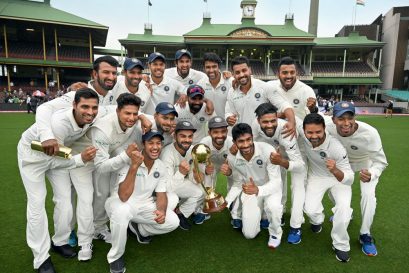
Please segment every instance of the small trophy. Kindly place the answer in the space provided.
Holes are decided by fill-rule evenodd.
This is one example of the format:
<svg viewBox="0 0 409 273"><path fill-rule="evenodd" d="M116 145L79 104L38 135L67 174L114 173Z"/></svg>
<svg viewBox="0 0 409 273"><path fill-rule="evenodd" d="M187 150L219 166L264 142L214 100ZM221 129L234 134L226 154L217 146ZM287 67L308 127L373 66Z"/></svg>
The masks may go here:
<svg viewBox="0 0 409 273"><path fill-rule="evenodd" d="M66 159L70 159L72 158L71 151L72 153L72 149L68 147L61 145L59 145L59 150L56 156L59 157ZM32 141L31 144L31 149L34 150L42 152L44 152L41 142L37 141Z"/></svg>
<svg viewBox="0 0 409 273"><path fill-rule="evenodd" d="M199 181L206 193L206 195L204 203L204 207L203 211L206 213L220 212L227 206L227 202L225 201L223 196L215 191L215 185L212 183L211 187L205 187L204 181ZM195 171L199 173L199 163L203 164L211 164L210 159L211 152L209 147L204 144L196 144L192 150L192 157Z"/></svg>

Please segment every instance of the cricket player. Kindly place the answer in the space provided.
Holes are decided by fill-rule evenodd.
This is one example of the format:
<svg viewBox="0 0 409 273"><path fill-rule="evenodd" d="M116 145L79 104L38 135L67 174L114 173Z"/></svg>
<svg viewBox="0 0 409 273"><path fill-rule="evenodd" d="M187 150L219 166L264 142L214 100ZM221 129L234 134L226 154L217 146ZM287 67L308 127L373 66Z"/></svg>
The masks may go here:
<svg viewBox="0 0 409 273"><path fill-rule="evenodd" d="M144 70L144 66L140 60L135 58L125 58L123 66L122 75L117 77L117 84L113 87L112 91L113 95L113 101L115 102L120 94L125 93L131 93L141 98L141 104L140 111L145 113L145 109L149 103L151 96L151 92L144 81L142 81L142 71Z"/></svg>
<svg viewBox="0 0 409 273"><path fill-rule="evenodd" d="M234 183L230 190L225 198L229 207L235 199L239 196L241 201L242 213L242 232L245 238L250 239L254 238L260 231L260 223L262 212L265 211L270 224L268 229L269 233L268 247L272 248L276 248L281 244L282 230L280 223L281 222L282 208L281 200L282 190L282 183L281 179L280 168L270 162L270 155L275 152L274 147L266 143L253 141L253 136L251 126L242 122L233 127L232 132L233 141L236 145L239 151L234 158L228 162L233 173L237 172L240 176L240 179L235 179Z"/></svg>
<svg viewBox="0 0 409 273"><path fill-rule="evenodd" d="M277 108L270 103L263 103L258 106L255 111L257 119L252 123L252 130L255 141L268 143L276 149L271 155L270 160L274 165L280 166L281 172L281 177L283 184L283 196L287 195L287 188L286 184L287 180L287 171L291 171L291 199L292 203L290 225L290 230L287 241L292 244L297 244L301 242L301 226L304 221L303 211L305 196L305 181L307 171L299 150L296 139L285 138L282 133L285 129L285 121L277 117ZM286 204L286 198L282 198L283 209Z"/></svg>
<svg viewBox="0 0 409 273"><path fill-rule="evenodd" d="M159 158L161 151L163 138L161 134L155 131L151 131L143 135L142 139L143 143L143 148L142 152L136 150L131 153L131 160L130 164L121 169L118 173L118 180L119 184L118 191L111 197L107 201L105 205L107 211L110 219L110 226L112 234L112 247L108 253L107 257L111 272L125 272L125 263L123 257L127 240L127 230L128 226L133 229L140 243L150 243L152 235L162 234L170 232L176 229L179 224L179 220L174 211L168 208L166 189L167 171L165 165ZM156 201L151 195L156 194ZM131 220L134 224L130 225Z"/></svg>
<svg viewBox="0 0 409 273"><path fill-rule="evenodd" d="M173 135L176 124L176 118L178 117L178 113L175 107L171 104L166 102L162 102L157 105L155 111L154 117L154 121L152 129L160 132L164 138L163 143L163 148L172 143L174 138Z"/></svg>
<svg viewBox="0 0 409 273"><path fill-rule="evenodd" d="M197 144L202 138L206 136L207 128L207 124L210 119L215 116L213 104L210 100L204 97L205 93L204 89L198 85L190 85L187 90L188 104L187 106L183 108L179 105L175 107L178 114L177 121L188 121L192 123L196 130L194 134L193 144Z"/></svg>
<svg viewBox="0 0 409 273"><path fill-rule="evenodd" d="M152 89L152 95L150 100L145 109L145 113L152 115L155 113L156 105L162 102L167 102L175 105L176 100L176 96L179 95L180 99L179 103L183 101L183 105L186 101L185 88L181 83L174 79L166 75L165 76L166 59L164 55L158 52L154 52L149 55L148 60L148 66L150 70L151 74L148 80L149 84Z"/></svg>
<svg viewBox="0 0 409 273"><path fill-rule="evenodd" d="M227 123L231 126L237 123L243 123L252 124L255 117L254 111L260 103L269 102L278 108L280 112L283 112L288 120L286 127L286 136L295 136L295 132L296 126L294 113L291 106L278 92L262 81L251 77L252 74L249 60L245 57L241 56L233 59L231 65L233 72L233 76L238 84L237 88L231 88L228 93L225 111L225 116Z"/></svg>
<svg viewBox="0 0 409 273"><path fill-rule="evenodd" d="M331 233L333 247L337 260L344 262L348 262L350 258L349 255L350 248L348 231L347 230L352 215L351 202L351 185L353 182L354 174L350 166L346 150L338 140L325 132L325 122L323 117L315 112L306 116L303 123L304 135L304 139L306 146L306 152L309 164L307 180L307 184L304 210L310 219L311 225L311 230L315 233L320 233L322 229L322 224L324 221L324 217L322 201L325 192L330 191L335 201L335 206L332 210L334 215L333 227Z"/></svg>
<svg viewBox="0 0 409 273"><path fill-rule="evenodd" d="M27 195L27 242L33 253L34 257L34 269L38 269L38 272L55 272L49 253L50 246L58 253L67 258L75 257L76 253L68 244L68 237L70 232L69 225L72 215L70 215L71 201L71 183L61 183L51 170L56 169L81 167L87 162L92 160L96 154L96 150L93 146L88 147L80 154L74 156L70 159L65 159L47 155L44 153L32 150L30 147L32 141L38 141L40 138L37 122L23 133L17 147L18 155L18 164L21 176ZM66 118L53 125L51 132L59 137L59 144L71 143L84 134L86 129L93 121L98 111L98 95L93 91L88 89L82 90L76 94L71 111L63 112ZM55 234L51 242L48 230L48 222L45 207L45 201L47 193L45 179L47 175L53 188L55 206L53 220L54 218Z"/></svg>
<svg viewBox="0 0 409 273"><path fill-rule="evenodd" d="M186 89L189 85L196 84L202 79L206 78L206 74L200 71L190 68L192 67L192 55L187 49L181 49L175 52L175 67L165 69L165 76L169 77L181 83Z"/></svg>
<svg viewBox="0 0 409 273"><path fill-rule="evenodd" d="M203 58L204 64L204 70L207 76L198 82L198 85L203 87L205 91L205 98L213 102L216 114L216 115L225 118L225 108L227 101L227 96L228 92L232 86L233 78L231 77L227 79L224 78L221 71L220 72L221 61L220 57L216 54L212 52L204 54Z"/></svg>
<svg viewBox="0 0 409 273"><path fill-rule="evenodd" d="M378 253L370 230L373 222L377 203L375 193L379 179L383 171L388 165L386 157L383 150L380 136L376 129L366 123L356 120L355 115L355 106L350 102L343 102L335 103L333 111L332 124L327 127L328 132L333 136L339 140L347 151L352 170L359 173L361 196L361 200L360 204L362 217L359 240L362 245L362 250L365 255L374 256Z"/></svg>
<svg viewBox="0 0 409 273"><path fill-rule="evenodd" d="M187 218L188 218L196 211L203 206L204 197L204 192L201 186L197 182L204 177L199 178L199 174L194 171L191 171L192 157L191 153L194 133L197 129L188 121L181 121L176 124L174 135L175 140L173 144L165 147L160 157L166 167L168 175L167 184L167 191L175 193L181 200L179 207L176 211L180 221L179 225L181 229L188 230L192 227ZM198 216L198 218L202 218L202 216Z"/></svg>

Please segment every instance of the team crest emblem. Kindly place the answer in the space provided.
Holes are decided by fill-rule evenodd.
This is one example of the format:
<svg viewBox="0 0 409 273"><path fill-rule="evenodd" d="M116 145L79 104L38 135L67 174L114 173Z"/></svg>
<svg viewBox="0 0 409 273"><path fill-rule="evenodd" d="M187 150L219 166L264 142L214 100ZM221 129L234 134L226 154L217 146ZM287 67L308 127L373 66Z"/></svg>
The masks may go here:
<svg viewBox="0 0 409 273"><path fill-rule="evenodd" d="M218 117L217 117L213 120L216 122L222 122L223 121L222 118Z"/></svg>
<svg viewBox="0 0 409 273"><path fill-rule="evenodd" d="M275 145L279 145L279 141L277 140L275 140L273 141Z"/></svg>
<svg viewBox="0 0 409 273"><path fill-rule="evenodd" d="M167 106L170 108L174 108L175 107L171 104L169 102Z"/></svg>
<svg viewBox="0 0 409 273"><path fill-rule="evenodd" d="M193 162L193 159L190 159L189 164L190 166Z"/></svg>
<svg viewBox="0 0 409 273"><path fill-rule="evenodd" d="M223 157L226 158L227 158L227 154L224 154Z"/></svg>
<svg viewBox="0 0 409 273"><path fill-rule="evenodd" d="M358 147L353 145L351 145L351 149L354 150L358 150Z"/></svg>
<svg viewBox="0 0 409 273"><path fill-rule="evenodd" d="M185 121L183 123L184 126L190 126L191 124L189 122Z"/></svg>
<svg viewBox="0 0 409 273"><path fill-rule="evenodd" d="M295 104L299 104L300 101L298 99L294 99L293 102Z"/></svg>
<svg viewBox="0 0 409 273"><path fill-rule="evenodd" d="M135 62L133 63L140 61L138 59L134 58L130 59L133 61L131 62Z"/></svg>
<svg viewBox="0 0 409 273"><path fill-rule="evenodd" d="M327 156L328 155L324 152L320 152L320 156L323 158L326 158Z"/></svg>
<svg viewBox="0 0 409 273"><path fill-rule="evenodd" d="M225 92L227 88L224 86L222 86L221 89L224 93Z"/></svg>
<svg viewBox="0 0 409 273"><path fill-rule="evenodd" d="M113 96L111 95L109 99L110 102L114 101L113 100Z"/></svg>
<svg viewBox="0 0 409 273"><path fill-rule="evenodd" d="M343 108L348 108L349 106L349 104L347 103L342 103L341 106Z"/></svg>
<svg viewBox="0 0 409 273"><path fill-rule="evenodd" d="M166 92L170 90L169 86L165 86L164 89Z"/></svg>
<svg viewBox="0 0 409 273"><path fill-rule="evenodd" d="M156 178L159 178L160 174L158 171L155 171L153 175L155 179Z"/></svg>
<svg viewBox="0 0 409 273"><path fill-rule="evenodd" d="M145 105L145 101L142 100L141 102L141 106L144 106Z"/></svg>
<svg viewBox="0 0 409 273"><path fill-rule="evenodd" d="M191 80L193 79L189 80L189 84L193 84L193 80Z"/></svg>
<svg viewBox="0 0 409 273"><path fill-rule="evenodd" d="M256 93L255 96L256 99L259 99L261 97L260 93Z"/></svg>
<svg viewBox="0 0 409 273"><path fill-rule="evenodd" d="M262 165L263 163L264 162L260 159L259 159L255 162L259 165Z"/></svg>

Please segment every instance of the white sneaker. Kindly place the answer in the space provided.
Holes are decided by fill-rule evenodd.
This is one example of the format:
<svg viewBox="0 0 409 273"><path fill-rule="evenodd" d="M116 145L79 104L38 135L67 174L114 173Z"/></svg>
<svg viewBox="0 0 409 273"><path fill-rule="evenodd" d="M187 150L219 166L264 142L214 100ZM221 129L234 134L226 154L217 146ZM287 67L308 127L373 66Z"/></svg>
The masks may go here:
<svg viewBox="0 0 409 273"><path fill-rule="evenodd" d="M79 252L78 253L78 260L81 261L86 261L91 260L92 256L92 250L93 246L90 242L89 244L81 245L81 248Z"/></svg>
<svg viewBox="0 0 409 273"><path fill-rule="evenodd" d="M274 249L278 247L280 245L281 241L281 240L276 238L275 236L271 235L269 237L268 243L268 247L270 248L274 248Z"/></svg>
<svg viewBox="0 0 409 273"><path fill-rule="evenodd" d="M111 243L112 237L110 231L107 229L106 229L94 233L93 239L96 239L103 240L107 243Z"/></svg>

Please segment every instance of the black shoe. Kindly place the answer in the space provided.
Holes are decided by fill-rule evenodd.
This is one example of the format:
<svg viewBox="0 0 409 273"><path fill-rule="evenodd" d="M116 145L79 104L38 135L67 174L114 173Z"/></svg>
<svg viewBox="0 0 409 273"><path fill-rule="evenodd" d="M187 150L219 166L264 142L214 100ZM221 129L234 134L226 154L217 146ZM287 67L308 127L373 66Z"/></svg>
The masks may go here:
<svg viewBox="0 0 409 273"><path fill-rule="evenodd" d="M137 223L131 222L129 224L129 229L132 235L135 235L138 242L142 244L148 244L152 241L152 237L150 236L142 236L139 230L138 225Z"/></svg>
<svg viewBox="0 0 409 273"><path fill-rule="evenodd" d="M56 273L55 269L54 268L53 264L51 260L51 257L48 257L40 266L38 269L38 273Z"/></svg>
<svg viewBox="0 0 409 273"><path fill-rule="evenodd" d="M125 261L124 263L123 257L121 257L115 261L110 263L110 273L124 273L126 270L125 265Z"/></svg>
<svg viewBox="0 0 409 273"><path fill-rule="evenodd" d="M336 255L336 259L341 262L347 263L350 260L349 253L348 251L343 251L339 250L334 247L333 246L333 250L334 250Z"/></svg>
<svg viewBox="0 0 409 273"><path fill-rule="evenodd" d="M188 221L188 220L183 214L179 212L178 214L177 214L180 221L179 226L182 229L188 231L186 230L190 230L191 226L191 225Z"/></svg>
<svg viewBox="0 0 409 273"><path fill-rule="evenodd" d="M317 225L311 224L311 228L312 232L316 233L320 233L322 230L322 225L320 224Z"/></svg>
<svg viewBox="0 0 409 273"><path fill-rule="evenodd" d="M62 257L67 258L71 258L75 257L77 253L73 250L75 249L73 248L68 244L60 246L55 246L53 242L51 242L51 247L53 251L61 255Z"/></svg>

